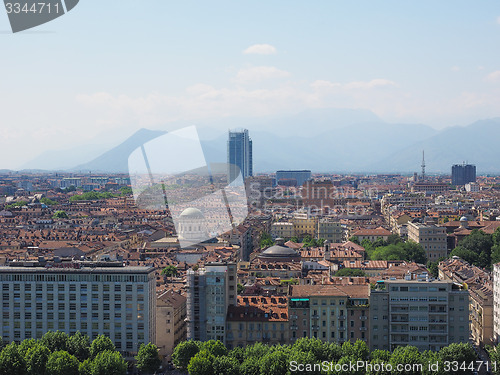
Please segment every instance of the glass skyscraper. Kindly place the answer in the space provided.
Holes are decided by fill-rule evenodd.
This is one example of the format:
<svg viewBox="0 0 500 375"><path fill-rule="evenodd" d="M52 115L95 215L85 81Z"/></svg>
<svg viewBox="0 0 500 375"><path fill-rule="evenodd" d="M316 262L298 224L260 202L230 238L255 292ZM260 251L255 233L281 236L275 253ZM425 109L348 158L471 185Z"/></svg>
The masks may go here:
<svg viewBox="0 0 500 375"><path fill-rule="evenodd" d="M229 131L228 145L228 149L227 153L229 169L228 171L229 177L229 181L235 180L240 172L241 172L243 179L253 175L252 143L247 129L240 131Z"/></svg>

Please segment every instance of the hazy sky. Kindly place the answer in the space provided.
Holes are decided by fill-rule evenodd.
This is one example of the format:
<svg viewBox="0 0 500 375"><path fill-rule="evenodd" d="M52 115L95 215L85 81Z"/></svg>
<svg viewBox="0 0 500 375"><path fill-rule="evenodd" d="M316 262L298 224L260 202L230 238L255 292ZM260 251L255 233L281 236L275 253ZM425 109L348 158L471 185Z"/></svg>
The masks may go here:
<svg viewBox="0 0 500 375"><path fill-rule="evenodd" d="M467 124L478 119L500 116L500 3L496 1L320 1L258 1L80 0L80 4L65 16L27 32L12 35L5 11L0 12L0 168L16 168L47 149L63 149L84 144L99 135L101 143L117 143L141 127L156 128L175 120L199 121L227 116L247 117L269 115L292 114L308 108L367 108L388 122L423 122L437 128Z"/></svg>

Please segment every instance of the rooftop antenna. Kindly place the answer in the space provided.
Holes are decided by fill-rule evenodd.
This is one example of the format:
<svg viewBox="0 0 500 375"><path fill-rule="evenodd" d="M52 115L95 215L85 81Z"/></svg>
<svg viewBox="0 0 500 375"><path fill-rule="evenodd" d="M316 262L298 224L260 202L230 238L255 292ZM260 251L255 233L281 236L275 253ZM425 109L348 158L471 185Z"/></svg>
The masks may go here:
<svg viewBox="0 0 500 375"><path fill-rule="evenodd" d="M421 163L422 171L422 179L424 182L425 178L425 158L424 149L422 152L422 165Z"/></svg>

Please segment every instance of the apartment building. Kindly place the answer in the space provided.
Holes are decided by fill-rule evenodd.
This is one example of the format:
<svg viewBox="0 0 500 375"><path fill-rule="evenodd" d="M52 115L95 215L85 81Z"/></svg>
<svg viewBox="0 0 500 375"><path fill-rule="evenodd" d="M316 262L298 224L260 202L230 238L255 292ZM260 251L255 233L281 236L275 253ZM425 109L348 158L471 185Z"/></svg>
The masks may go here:
<svg viewBox="0 0 500 375"><path fill-rule="evenodd" d="M437 261L438 259L447 257L447 243L446 228L437 226L433 224L408 223L407 227L408 229L408 239L421 244L427 256L428 260L433 261Z"/></svg>
<svg viewBox="0 0 500 375"><path fill-rule="evenodd" d="M122 262L76 262L46 261L42 258L37 262L11 262L6 266L0 267L0 287L2 291L2 313L1 318L2 336L5 341L20 341L31 338L41 338L46 332L59 330L71 335L79 331L93 339L102 334L110 337L119 351L129 358L136 354L141 343L156 342L156 330L155 313L156 299L155 295L156 279L153 267L125 267Z"/></svg>
<svg viewBox="0 0 500 375"><path fill-rule="evenodd" d="M444 261L439 264L439 278L443 280L449 280L461 284L467 285L469 292L469 320L471 337L476 346L483 346L495 344L494 325L494 304L493 275L490 273L470 264L458 257L454 257Z"/></svg>
<svg viewBox="0 0 500 375"><path fill-rule="evenodd" d="M225 343L226 331L226 316L229 305L236 305L237 291L237 265L234 263L207 263L204 268L201 268L195 271L191 269L187 271L187 338L202 341L215 340L219 340Z"/></svg>
<svg viewBox="0 0 500 375"><path fill-rule="evenodd" d="M368 342L368 318L369 314L368 303L368 285L298 285L290 287L289 316L290 339L291 343L302 337L315 337L327 342L335 342L342 343L346 341L354 341L360 339Z"/></svg>
<svg viewBox="0 0 500 375"><path fill-rule="evenodd" d="M309 236L313 238L317 238L318 221L318 217L309 217L306 215L300 215L296 214L290 221L293 225L294 234L300 239L305 238L303 237Z"/></svg>
<svg viewBox="0 0 500 375"><path fill-rule="evenodd" d="M493 265L493 297L494 329L494 340L497 344L500 339L500 263L498 263Z"/></svg>
<svg viewBox="0 0 500 375"><path fill-rule="evenodd" d="M227 325L226 344L228 348L233 348L237 346L243 347L247 345L251 345L257 342L262 342L270 345L285 344L289 344L289 325L287 301L287 297L283 296L272 296L268 297L260 296L238 296L238 306L229 306L227 317Z"/></svg>
<svg viewBox="0 0 500 375"><path fill-rule="evenodd" d="M293 223L289 222L276 222L271 225L271 237L274 239L281 238L285 239L289 239L295 236L294 227Z"/></svg>
<svg viewBox="0 0 500 375"><path fill-rule="evenodd" d="M443 347L455 342L469 342L469 331L468 290L461 285L448 281L380 280L370 291L369 303L370 349L392 350L401 345L414 345L421 351L426 350L437 351Z"/></svg>
<svg viewBox="0 0 500 375"><path fill-rule="evenodd" d="M156 310L156 344L159 350L160 356L166 361L170 360L174 349L181 341L185 341L187 336L186 321L187 312L186 305L186 297L172 290L168 290L158 296Z"/></svg>
<svg viewBox="0 0 500 375"><path fill-rule="evenodd" d="M318 220L317 237L318 239L322 239L330 241L332 243L342 243L344 236L344 231L342 226L340 222L331 220L326 218Z"/></svg>

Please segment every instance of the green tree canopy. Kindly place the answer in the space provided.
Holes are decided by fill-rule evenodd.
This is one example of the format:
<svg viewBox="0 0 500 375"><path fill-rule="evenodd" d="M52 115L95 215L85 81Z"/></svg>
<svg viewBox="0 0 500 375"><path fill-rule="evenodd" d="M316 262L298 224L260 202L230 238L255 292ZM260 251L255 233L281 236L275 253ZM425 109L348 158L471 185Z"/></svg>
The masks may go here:
<svg viewBox="0 0 500 375"><path fill-rule="evenodd" d="M199 352L200 348L200 343L193 340L184 341L179 343L175 348L172 355L172 360L175 366L183 370L187 370L190 360Z"/></svg>
<svg viewBox="0 0 500 375"><path fill-rule="evenodd" d="M64 219L68 219L69 217L65 211L59 210L54 213L52 217L55 218Z"/></svg>
<svg viewBox="0 0 500 375"><path fill-rule="evenodd" d="M358 269L344 268L336 272L334 276L339 277L365 277L366 275L366 273L362 270Z"/></svg>
<svg viewBox="0 0 500 375"><path fill-rule="evenodd" d="M18 347L15 343L11 343L4 347L0 354L0 374L5 375L24 375L26 372L26 364L25 360L19 352Z"/></svg>
<svg viewBox="0 0 500 375"><path fill-rule="evenodd" d="M127 365L121 354L116 351L106 350L97 354L95 358L93 359L90 367L92 372L90 373L93 375L125 375L127 372Z"/></svg>
<svg viewBox="0 0 500 375"><path fill-rule="evenodd" d="M240 365L239 361L235 358L231 356L227 356L223 355L225 356L220 356L215 358L213 366L215 375L240 375L239 369Z"/></svg>
<svg viewBox="0 0 500 375"><path fill-rule="evenodd" d="M159 368L161 364L161 360L159 356L157 346L151 343L145 344L141 344L138 354L135 358L137 362L137 367L141 372L148 373L152 373L156 372Z"/></svg>
<svg viewBox="0 0 500 375"><path fill-rule="evenodd" d="M260 247L261 249L269 247L274 245L274 241L272 239L269 233L265 232L264 231L261 235L260 240Z"/></svg>
<svg viewBox="0 0 500 375"><path fill-rule="evenodd" d="M46 366L46 374L55 375L79 375L79 363L76 357L70 354L66 351L54 351L48 358Z"/></svg>
<svg viewBox="0 0 500 375"><path fill-rule="evenodd" d="M85 335L78 331L77 333L73 335L68 338L67 348L69 353L75 356L79 361L83 361L88 358L89 358L90 354L90 345L91 345L89 337Z"/></svg>
<svg viewBox="0 0 500 375"><path fill-rule="evenodd" d="M69 337L66 333L59 331L53 332L55 331L47 331L44 335L40 340L41 344L47 347L51 352L60 351L66 351L68 348L68 343Z"/></svg>
<svg viewBox="0 0 500 375"><path fill-rule="evenodd" d="M28 375L44 375L47 362L50 355L50 350L45 346L37 342L35 345L28 349L25 355L26 366Z"/></svg>
<svg viewBox="0 0 500 375"><path fill-rule="evenodd" d="M203 342L201 345L200 351L205 351L210 354L216 357L220 356L227 355L227 349L221 341L215 340L208 340L210 341Z"/></svg>
<svg viewBox="0 0 500 375"><path fill-rule="evenodd" d="M116 349L113 343L110 338L104 335L99 335L97 338L92 341L90 348L90 356L91 358L95 358L98 354L107 350L111 351L115 351Z"/></svg>
<svg viewBox="0 0 500 375"><path fill-rule="evenodd" d="M201 350L193 357L190 359L188 367L188 371L190 375L214 375L214 366L215 357L211 354L205 350Z"/></svg>

